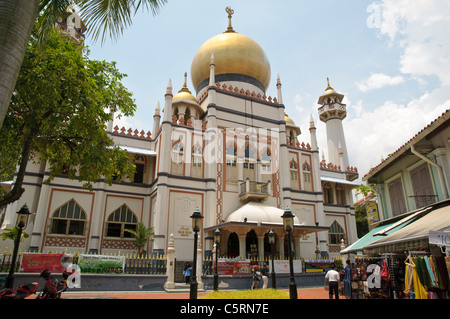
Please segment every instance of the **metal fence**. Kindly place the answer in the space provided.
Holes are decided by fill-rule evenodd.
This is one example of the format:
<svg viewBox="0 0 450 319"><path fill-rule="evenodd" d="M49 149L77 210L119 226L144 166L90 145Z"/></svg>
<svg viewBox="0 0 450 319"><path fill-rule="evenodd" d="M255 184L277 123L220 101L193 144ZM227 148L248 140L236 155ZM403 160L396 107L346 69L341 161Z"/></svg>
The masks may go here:
<svg viewBox="0 0 450 319"><path fill-rule="evenodd" d="M123 270L123 274L141 274L162 275L166 275L166 255L160 254L139 255L135 254L136 255L125 255L125 264ZM12 251L4 250L6 251L0 252L0 272L9 272L12 265ZM22 257L24 253L36 253L34 252L19 252L15 266L14 272L21 272ZM78 259L78 253L72 253L64 252L74 256L74 264L76 264ZM111 256L121 256L119 252L118 254L108 254Z"/></svg>

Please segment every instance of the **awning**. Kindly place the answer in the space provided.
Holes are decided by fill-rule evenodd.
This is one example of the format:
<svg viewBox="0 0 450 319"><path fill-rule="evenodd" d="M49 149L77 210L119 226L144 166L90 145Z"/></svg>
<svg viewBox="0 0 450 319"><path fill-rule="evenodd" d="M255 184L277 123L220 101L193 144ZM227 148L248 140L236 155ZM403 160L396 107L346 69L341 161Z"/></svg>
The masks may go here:
<svg viewBox="0 0 450 319"><path fill-rule="evenodd" d="M358 251L363 252L367 246L374 242L378 241L379 239L394 233L400 230L404 227L411 223L424 214L432 208L425 208L417 211L399 220L386 221L386 222L376 227L360 239L351 245L342 250L340 254L357 253Z"/></svg>
<svg viewBox="0 0 450 319"><path fill-rule="evenodd" d="M354 182L343 179L340 179L326 176L322 176L320 177L321 181L337 183L345 184L354 186L358 186L361 184Z"/></svg>
<svg viewBox="0 0 450 319"><path fill-rule="evenodd" d="M119 145L115 145L122 149L130 153L137 154L152 156L156 156L157 154L155 151L147 149L135 147Z"/></svg>
<svg viewBox="0 0 450 319"><path fill-rule="evenodd" d="M366 246L365 249L371 249L383 247L386 249L393 251L404 246L403 243L410 242L420 242L428 239L429 233L430 230L439 231L445 231L450 229L450 206L448 200L446 206L436 208L432 210L424 216L410 223L401 229Z"/></svg>

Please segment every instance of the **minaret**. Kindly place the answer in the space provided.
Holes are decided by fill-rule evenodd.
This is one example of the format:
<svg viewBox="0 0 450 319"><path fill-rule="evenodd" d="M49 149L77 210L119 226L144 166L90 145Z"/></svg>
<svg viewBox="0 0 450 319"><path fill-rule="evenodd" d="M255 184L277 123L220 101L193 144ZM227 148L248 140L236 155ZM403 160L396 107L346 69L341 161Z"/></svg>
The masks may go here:
<svg viewBox="0 0 450 319"><path fill-rule="evenodd" d="M160 117L161 119L160 110L160 102L158 101L155 111L155 113L153 117L154 118L153 125L152 134L153 138L155 138L160 125Z"/></svg>
<svg viewBox="0 0 450 319"><path fill-rule="evenodd" d="M318 110L320 120L326 124L328 151L328 161L337 166L341 166L341 171L346 171L346 168L349 164L348 157L342 121L346 116L346 105L342 103L344 95L337 93L330 85L328 77L327 82L328 85L323 95L320 96L318 102L321 106Z"/></svg>

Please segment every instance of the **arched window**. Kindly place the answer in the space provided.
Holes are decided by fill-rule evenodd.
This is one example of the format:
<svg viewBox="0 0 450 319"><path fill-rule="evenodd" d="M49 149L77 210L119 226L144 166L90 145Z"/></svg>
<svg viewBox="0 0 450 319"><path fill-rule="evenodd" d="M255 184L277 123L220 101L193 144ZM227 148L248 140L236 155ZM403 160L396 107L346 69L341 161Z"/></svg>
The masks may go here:
<svg viewBox="0 0 450 319"><path fill-rule="evenodd" d="M337 204L340 205L345 205L346 203L344 189L341 184L337 184L336 187L336 196Z"/></svg>
<svg viewBox="0 0 450 319"><path fill-rule="evenodd" d="M271 155L269 149L265 149L261 155L261 173L260 171L261 177L261 181L264 183L269 182L267 181L272 180L272 174L271 159Z"/></svg>
<svg viewBox="0 0 450 319"><path fill-rule="evenodd" d="M123 205L110 214L107 220L107 230L106 237L114 237L127 238L132 237L130 233L125 231L125 229L136 230L137 226L137 219L134 213L129 209L127 205L123 204Z"/></svg>
<svg viewBox="0 0 450 319"><path fill-rule="evenodd" d="M55 211L52 215L51 220L51 234L74 235L84 235L84 232L86 220L86 213L77 202L73 199L72 199L57 209Z"/></svg>
<svg viewBox="0 0 450 319"><path fill-rule="evenodd" d="M290 174L291 184L291 188L295 189L299 189L298 175L298 171L297 164L293 159L290 163Z"/></svg>
<svg viewBox="0 0 450 319"><path fill-rule="evenodd" d="M331 184L327 182L328 183L324 183L322 188L323 188L324 203L329 204L333 204L334 202L332 189Z"/></svg>
<svg viewBox="0 0 450 319"><path fill-rule="evenodd" d="M237 182L237 149L234 143L230 143L226 148L226 178L227 182Z"/></svg>
<svg viewBox="0 0 450 319"><path fill-rule="evenodd" d="M340 224L336 221L334 221L330 227L329 232L329 244L332 245L340 245L342 239L345 239L345 234L344 230Z"/></svg>
<svg viewBox="0 0 450 319"><path fill-rule="evenodd" d="M144 179L145 165L146 160L144 155L140 154L136 154L134 157L134 161L133 161L136 168L136 171L133 178L133 182L138 183L143 183Z"/></svg>
<svg viewBox="0 0 450 319"><path fill-rule="evenodd" d="M192 159L191 176L196 177L202 177L203 173L202 166L202 150L201 146L197 144L197 145L194 146L192 154Z"/></svg>
<svg viewBox="0 0 450 319"><path fill-rule="evenodd" d="M243 172L244 182L247 178L251 181L255 181L256 170L255 169L256 161L255 150L248 144L247 144L244 155Z"/></svg>
<svg viewBox="0 0 450 319"><path fill-rule="evenodd" d="M311 173L311 169L310 165L306 162L305 162L302 167L303 175L303 180L304 190L311 191L312 191Z"/></svg>
<svg viewBox="0 0 450 319"><path fill-rule="evenodd" d="M183 175L184 161L184 152L183 145L179 142L173 146L172 151L172 174L179 175Z"/></svg>

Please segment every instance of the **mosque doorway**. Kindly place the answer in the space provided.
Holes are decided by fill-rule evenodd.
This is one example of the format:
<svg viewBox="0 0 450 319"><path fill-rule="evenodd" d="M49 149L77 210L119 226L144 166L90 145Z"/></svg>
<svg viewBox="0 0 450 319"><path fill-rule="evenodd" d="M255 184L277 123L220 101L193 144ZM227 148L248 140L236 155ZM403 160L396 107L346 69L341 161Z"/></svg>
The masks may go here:
<svg viewBox="0 0 450 319"><path fill-rule="evenodd" d="M227 249L227 254L229 258L235 258L239 256L239 240L238 235L234 232L230 234L228 238Z"/></svg>

